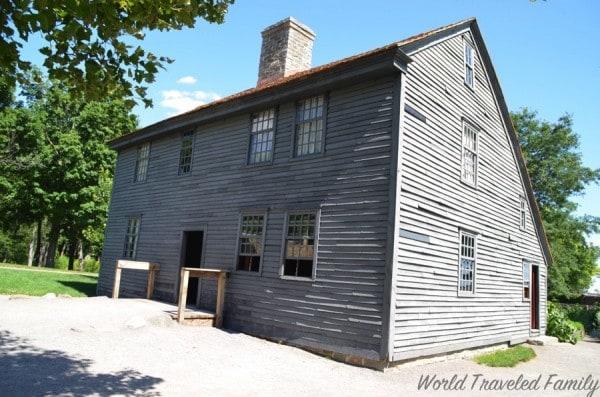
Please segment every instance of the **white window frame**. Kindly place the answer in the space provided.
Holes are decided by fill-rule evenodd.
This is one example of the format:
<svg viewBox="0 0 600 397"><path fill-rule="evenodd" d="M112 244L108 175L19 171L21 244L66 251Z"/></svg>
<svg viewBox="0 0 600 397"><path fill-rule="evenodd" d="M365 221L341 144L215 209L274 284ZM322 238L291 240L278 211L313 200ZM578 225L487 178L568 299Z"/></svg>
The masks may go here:
<svg viewBox="0 0 600 397"><path fill-rule="evenodd" d="M525 231L526 231L527 221L527 204L525 198L522 196L520 196L519 220L519 224L520 230Z"/></svg>
<svg viewBox="0 0 600 397"><path fill-rule="evenodd" d="M234 259L234 264L233 269L240 274L244 274L260 276L262 273L265 250L265 242L267 225L268 219L268 215L266 211L253 211L243 211L240 213L239 220L236 249ZM262 230L261 253L259 263L259 267L258 271L255 271L239 269L238 270L239 256L245 256L240 254L241 240L242 234L243 218L246 216L263 216Z"/></svg>
<svg viewBox="0 0 600 397"><path fill-rule="evenodd" d="M284 215L285 216L283 233L282 238L282 244L279 275L281 279L304 281L312 281L316 279L319 235L320 227L320 210L310 209L302 209L298 210L287 211ZM290 215L299 215L301 214L314 214L315 218L314 224L313 261L311 277L296 276L284 275L285 263L287 255L287 247L288 233L289 219Z"/></svg>
<svg viewBox="0 0 600 397"><path fill-rule="evenodd" d="M137 147L136 155L136 159L134 171L134 182L137 183L146 182L147 178L151 146L151 142L145 142ZM141 169L144 172L140 172Z"/></svg>
<svg viewBox="0 0 600 397"><path fill-rule="evenodd" d="M127 259L135 259L137 255L137 251L141 226L141 216L131 216L127 218L127 223L126 227L125 238L123 247L122 258ZM135 229L132 233L132 222L135 222Z"/></svg>
<svg viewBox="0 0 600 397"><path fill-rule="evenodd" d="M522 286L521 290L522 300L525 302L529 302L531 299L531 282L532 264L530 261L524 260L522 262ZM527 282L528 294L528 296L525 296L525 288ZM526 281L525 274L525 269L527 269L528 275L527 273L528 278Z"/></svg>
<svg viewBox="0 0 600 397"><path fill-rule="evenodd" d="M194 152L195 142L195 132L188 132L181 135L180 150L178 169L178 175L187 175L192 173L193 167ZM184 149L191 149L189 156L183 154ZM184 148L184 144L191 144L191 148ZM184 159L186 159L189 158L189 164L185 163L182 163ZM185 170L185 166L189 165L189 169Z"/></svg>
<svg viewBox="0 0 600 397"><path fill-rule="evenodd" d="M272 164L274 156L275 139L277 119L278 114L276 107L272 107L250 115L250 134L248 147L247 164L250 165L265 165ZM270 151L253 151L258 145L254 142L258 136L262 136L271 134L270 145ZM256 153L267 154L268 158L261 160L256 160ZM269 140L263 140L260 146L264 145L268 145Z"/></svg>
<svg viewBox="0 0 600 397"><path fill-rule="evenodd" d="M480 136L480 130L464 119L462 123L461 146L461 181L468 185L476 188L478 183L479 158ZM473 155L473 170L466 170L465 168L467 165L465 159L467 152ZM473 176L473 181L466 179L466 171L472 172ZM469 136L472 132L473 139L469 140ZM475 144L471 146L467 144L471 142Z"/></svg>
<svg viewBox="0 0 600 397"><path fill-rule="evenodd" d="M458 296L474 296L476 291L477 269L477 234L475 233L464 230L459 230L458 251L458 271L457 288ZM462 265L463 259L472 261L472 276L471 280L472 288L471 290L465 290L461 289L461 282L463 274L463 269ZM473 251L473 255L469 256L463 255L463 236L465 236L473 239L473 247L471 247Z"/></svg>
<svg viewBox="0 0 600 397"><path fill-rule="evenodd" d="M466 86L473 90L474 90L475 78L475 53L476 55L475 48L466 40L464 40L464 82ZM468 73L469 69L471 72L471 82L468 81ZM468 56L470 52L470 61Z"/></svg>

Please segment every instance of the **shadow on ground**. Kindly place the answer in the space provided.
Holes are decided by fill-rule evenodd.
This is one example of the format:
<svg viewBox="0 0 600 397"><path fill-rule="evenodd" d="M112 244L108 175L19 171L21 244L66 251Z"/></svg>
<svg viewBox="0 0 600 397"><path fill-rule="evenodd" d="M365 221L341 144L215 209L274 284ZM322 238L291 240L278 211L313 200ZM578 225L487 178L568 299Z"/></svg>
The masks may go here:
<svg viewBox="0 0 600 397"><path fill-rule="evenodd" d="M95 282L91 283L75 281L69 281L59 280L58 282L63 285L67 287L72 288L88 296L96 296L96 278L90 277Z"/></svg>
<svg viewBox="0 0 600 397"><path fill-rule="evenodd" d="M124 370L113 373L94 373L89 371L89 367L94 363L90 360L73 357L61 351L41 349L31 345L27 340L16 337L8 331L0 330L0 396L80 395L115 395L158 396L157 392L152 389L164 379L145 375L133 370Z"/></svg>

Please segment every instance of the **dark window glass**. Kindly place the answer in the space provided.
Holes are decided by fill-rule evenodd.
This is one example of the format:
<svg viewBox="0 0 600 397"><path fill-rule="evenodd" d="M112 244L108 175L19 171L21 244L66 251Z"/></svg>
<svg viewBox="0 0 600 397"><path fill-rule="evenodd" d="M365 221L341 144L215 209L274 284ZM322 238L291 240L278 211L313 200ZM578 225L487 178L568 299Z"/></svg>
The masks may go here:
<svg viewBox="0 0 600 397"><path fill-rule="evenodd" d="M460 237L460 252L459 275L459 291L465 293L473 293L474 289L475 267L476 263L475 250L475 236L467 233L461 232Z"/></svg>
<svg viewBox="0 0 600 397"><path fill-rule="evenodd" d="M137 151L135 168L134 177L134 182L141 182L146 180L148 167L150 146L149 142L138 147Z"/></svg>
<svg viewBox="0 0 600 397"><path fill-rule="evenodd" d="M253 115L251 122L251 131L249 157L248 160L249 164L257 164L270 162L272 160L273 150L273 143L275 119L275 109L272 108Z"/></svg>
<svg viewBox="0 0 600 397"><path fill-rule="evenodd" d="M180 151L179 170L179 174L186 174L192 171L192 166L193 150L194 134L192 133L185 133L182 138Z"/></svg>
<svg viewBox="0 0 600 397"><path fill-rule="evenodd" d="M314 257L315 229L316 214L312 213L301 213L299 214L290 214L288 217L288 224L285 242L285 255L283 267L283 275L287 276L302 277L307 277L309 278L313 276Z"/></svg>
<svg viewBox="0 0 600 397"><path fill-rule="evenodd" d="M260 267L260 263L263 247L263 239L264 215L244 215L242 218L240 232L238 254L237 270L258 272Z"/></svg>
<svg viewBox="0 0 600 397"><path fill-rule="evenodd" d="M128 222L125 239L123 253L123 258L135 258L137 249L140 221L140 217L132 217L128 219Z"/></svg>
<svg viewBox="0 0 600 397"><path fill-rule="evenodd" d="M296 111L295 142L295 155L300 156L320 153L322 150L324 123L323 115L324 113L324 96L321 95L303 100L297 103Z"/></svg>

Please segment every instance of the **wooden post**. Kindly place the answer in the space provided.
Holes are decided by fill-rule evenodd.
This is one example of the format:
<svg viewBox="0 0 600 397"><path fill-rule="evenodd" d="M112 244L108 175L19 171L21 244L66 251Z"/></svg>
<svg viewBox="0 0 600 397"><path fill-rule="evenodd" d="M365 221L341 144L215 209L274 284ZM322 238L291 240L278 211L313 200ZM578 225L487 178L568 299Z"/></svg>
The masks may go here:
<svg viewBox="0 0 600 397"><path fill-rule="evenodd" d="M217 281L217 295L215 315L215 327L221 328L223 319L223 310L225 293L225 289L226 273L219 273Z"/></svg>
<svg viewBox="0 0 600 397"><path fill-rule="evenodd" d="M147 296L146 298L150 300L152 297L153 292L154 288L156 268L154 265L151 265L148 273L147 284Z"/></svg>
<svg viewBox="0 0 600 397"><path fill-rule="evenodd" d="M189 275L189 271L182 267L180 275L180 284L178 304L178 322L183 324L184 318L184 314L186 306L187 291L188 287Z"/></svg>
<svg viewBox="0 0 600 397"><path fill-rule="evenodd" d="M118 260L115 269L115 276L114 281L112 299L117 299L119 295L120 282L121 276L121 272L122 270L119 265L119 264Z"/></svg>

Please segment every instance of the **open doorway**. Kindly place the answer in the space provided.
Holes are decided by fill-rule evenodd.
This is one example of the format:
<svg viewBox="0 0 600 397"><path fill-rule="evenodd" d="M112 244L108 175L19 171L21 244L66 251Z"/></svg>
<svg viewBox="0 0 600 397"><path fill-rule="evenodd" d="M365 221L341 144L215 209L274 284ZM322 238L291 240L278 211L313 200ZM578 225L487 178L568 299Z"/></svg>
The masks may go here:
<svg viewBox="0 0 600 397"><path fill-rule="evenodd" d="M181 265L182 267L201 268L204 236L204 231L200 230L195 231L184 231L183 236L182 260ZM198 287L199 278L193 278L189 280L186 305L197 305Z"/></svg>
<svg viewBox="0 0 600 397"><path fill-rule="evenodd" d="M530 312L530 326L532 330L539 330L539 266L535 265L531 265L531 289Z"/></svg>

